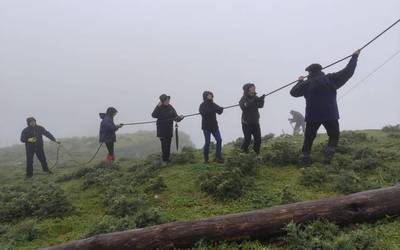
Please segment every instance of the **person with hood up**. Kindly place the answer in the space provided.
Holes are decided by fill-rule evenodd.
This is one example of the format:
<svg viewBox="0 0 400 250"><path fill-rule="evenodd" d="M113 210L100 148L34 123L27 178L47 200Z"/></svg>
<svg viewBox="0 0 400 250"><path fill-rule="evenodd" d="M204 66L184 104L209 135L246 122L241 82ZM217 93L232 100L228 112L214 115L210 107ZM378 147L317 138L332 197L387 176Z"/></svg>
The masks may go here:
<svg viewBox="0 0 400 250"><path fill-rule="evenodd" d="M311 151L313 142L321 125L325 127L330 140L325 148L324 164L329 164L334 156L339 139L340 134L339 121L339 114L337 102L337 90L343 86L353 75L356 67L360 50L356 50L353 54L349 62L345 68L335 73L326 74L322 71L323 67L319 64L312 64L305 69L309 73L307 81L304 76L300 76L297 84L291 89L290 94L294 97L304 97L306 101L306 110L305 119L306 123L305 136L302 151L302 163L307 165L311 163Z"/></svg>
<svg viewBox="0 0 400 250"><path fill-rule="evenodd" d="M180 122L184 118L182 115L178 116L174 108L170 103L170 96L166 95L167 94L162 94L159 98L159 102L152 113L152 117L157 119L156 123L157 129L157 136L160 140L161 144L162 158L163 164L170 162L170 157L171 145L173 134L173 121Z"/></svg>
<svg viewBox="0 0 400 250"><path fill-rule="evenodd" d="M30 117L26 120L28 126L22 131L20 141L25 143L26 155L26 177L30 179L33 175L33 158L35 153L41 164L43 171L44 171L50 174L51 172L48 167L48 166L44 150L43 135L50 139L52 141L60 144L51 133L47 131L43 126L37 125L35 117Z"/></svg>
<svg viewBox="0 0 400 250"><path fill-rule="evenodd" d="M212 134L216 141L216 162L223 163L222 152L221 154L222 148L222 140L216 116L216 114L223 114L223 108L214 103L213 99L214 97L213 93L209 91L205 91L203 94L203 101L199 108L199 112L202 117L202 128L205 139L205 144L203 148L204 162L209 164L209 151L211 135Z"/></svg>
<svg viewBox="0 0 400 250"><path fill-rule="evenodd" d="M116 141L116 131L123 126L123 124L115 125L114 120L114 118L118 112L114 107L109 107L106 111L106 113L100 113L99 115L101 119L100 129L99 136L99 142L101 143L105 143L106 146L108 151L108 155L107 156L106 161L111 162L115 160L114 148L114 144Z"/></svg>
<svg viewBox="0 0 400 250"><path fill-rule="evenodd" d="M260 116L259 109L264 107L265 95L258 97L256 91L256 86L252 83L248 83L243 86L243 95L239 103L240 107L242 111L242 119L241 117L242 124L242 128L244 136L244 140L241 146L242 151L248 154L248 148L251 143L252 135L254 140L253 145L254 150L257 155L260 153L261 139L261 131L259 121Z"/></svg>

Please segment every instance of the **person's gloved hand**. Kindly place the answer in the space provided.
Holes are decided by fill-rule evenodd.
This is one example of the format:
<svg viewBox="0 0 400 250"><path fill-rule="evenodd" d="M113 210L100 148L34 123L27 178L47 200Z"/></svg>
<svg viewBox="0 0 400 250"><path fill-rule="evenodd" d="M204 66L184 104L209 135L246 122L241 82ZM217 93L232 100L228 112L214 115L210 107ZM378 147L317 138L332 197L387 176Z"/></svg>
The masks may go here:
<svg viewBox="0 0 400 250"><path fill-rule="evenodd" d="M27 142L30 143L36 143L37 140L36 137L31 137L29 138L28 138Z"/></svg>
<svg viewBox="0 0 400 250"><path fill-rule="evenodd" d="M360 55L361 49L356 50L353 54L353 55L357 55L358 57L359 53Z"/></svg>
<svg viewBox="0 0 400 250"><path fill-rule="evenodd" d="M303 76L299 76L298 79L298 81L302 81L306 78Z"/></svg>
<svg viewBox="0 0 400 250"><path fill-rule="evenodd" d="M181 115L177 117L176 121L179 122L183 120L185 118L183 117L185 116Z"/></svg>
<svg viewBox="0 0 400 250"><path fill-rule="evenodd" d="M123 127L123 124L122 123L116 126L118 129Z"/></svg>
<svg viewBox="0 0 400 250"><path fill-rule="evenodd" d="M266 95L267 94L262 94L264 95L260 96L260 99L265 99Z"/></svg>

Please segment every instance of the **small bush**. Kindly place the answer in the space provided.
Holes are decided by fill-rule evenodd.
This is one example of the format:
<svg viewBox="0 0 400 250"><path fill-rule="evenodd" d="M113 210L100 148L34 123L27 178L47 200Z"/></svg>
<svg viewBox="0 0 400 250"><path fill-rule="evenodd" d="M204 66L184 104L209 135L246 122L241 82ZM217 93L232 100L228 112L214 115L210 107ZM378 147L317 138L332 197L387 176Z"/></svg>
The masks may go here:
<svg viewBox="0 0 400 250"><path fill-rule="evenodd" d="M20 223L10 229L5 236L6 239L11 242L18 243L16 242L21 242L32 241L38 238L40 232L37 226L37 222L34 220L28 220Z"/></svg>
<svg viewBox="0 0 400 250"><path fill-rule="evenodd" d="M265 161L270 162L274 164L279 165L297 164L298 162L298 156L299 154L297 146L291 141L281 140L283 141L277 141L273 143L272 142L271 148L264 153L263 158Z"/></svg>
<svg viewBox="0 0 400 250"><path fill-rule="evenodd" d="M399 133L400 131L400 124L396 125L388 125L383 127L382 130L383 132L394 133Z"/></svg>
<svg viewBox="0 0 400 250"><path fill-rule="evenodd" d="M200 176L200 188L202 191L207 193L215 198L220 200L235 199L239 198L243 192L245 184L243 175L241 170L237 168L230 170L226 170L222 172L217 173L209 171Z"/></svg>
<svg viewBox="0 0 400 250"><path fill-rule="evenodd" d="M358 230L356 231L350 232L350 233L339 238L336 242L336 249L341 250L375 250L380 249L379 239L378 235L374 232L370 230Z"/></svg>
<svg viewBox="0 0 400 250"><path fill-rule="evenodd" d="M0 222L10 222L19 219L34 216L41 218L54 217L62 216L72 209L72 205L67 199L62 189L54 184L35 184L31 186L19 187L12 186L4 187L0 190L0 203L2 204L0 207Z"/></svg>
<svg viewBox="0 0 400 250"><path fill-rule="evenodd" d="M338 145L336 149L336 152L342 154L351 154L353 149L351 140L344 137L340 137Z"/></svg>
<svg viewBox="0 0 400 250"><path fill-rule="evenodd" d="M175 164L185 164L194 163L195 161L195 149L193 148L188 147L184 147L180 153L175 153L171 154L171 162Z"/></svg>
<svg viewBox="0 0 400 250"><path fill-rule="evenodd" d="M329 249L334 249L334 242L335 238L339 235L339 228L334 224L327 221L316 221L312 223L305 225L299 225L292 223L288 224L286 228L287 234L285 241L287 245L287 249L293 250L306 249L322 249L320 250Z"/></svg>
<svg viewBox="0 0 400 250"><path fill-rule="evenodd" d="M341 132L340 138L345 139L352 143L359 143L364 142L368 140L368 137L366 133L360 132L348 131L345 131Z"/></svg>
<svg viewBox="0 0 400 250"><path fill-rule="evenodd" d="M280 204L287 204L294 203L299 201L299 199L296 194L292 191L290 186L285 186L280 194L280 200L281 200Z"/></svg>
<svg viewBox="0 0 400 250"><path fill-rule="evenodd" d="M88 233L84 236L86 237L90 237L95 235L114 232L119 231L136 228L136 226L135 219L131 217L127 216L120 218L112 216L106 215L105 215L95 224L88 230Z"/></svg>
<svg viewBox="0 0 400 250"><path fill-rule="evenodd" d="M165 183L164 182L163 178L159 176L159 177L151 179L150 179L149 183L145 189L146 192L159 193L163 192L167 187Z"/></svg>
<svg viewBox="0 0 400 250"><path fill-rule="evenodd" d="M335 178L334 188L338 191L346 194L358 192L363 190L363 184L360 177L353 171L343 171Z"/></svg>
<svg viewBox="0 0 400 250"><path fill-rule="evenodd" d="M135 222L136 224L139 228L161 224L166 222L164 215L160 209L152 207L148 207L150 208L139 210L135 215Z"/></svg>
<svg viewBox="0 0 400 250"><path fill-rule="evenodd" d="M312 167L306 168L302 171L302 175L300 178L300 183L305 186L312 187L317 187L322 185L326 182L328 178L328 174L326 170L323 166L319 164L320 165L313 165Z"/></svg>
<svg viewBox="0 0 400 250"><path fill-rule="evenodd" d="M266 143L273 139L275 136L273 133L270 133L262 137L262 142L265 143Z"/></svg>
<svg viewBox="0 0 400 250"><path fill-rule="evenodd" d="M129 196L124 194L119 194L114 197L110 200L106 202L108 208L107 209L107 214L115 216L122 217L128 215L133 215L137 213L140 209L147 208L148 206L144 198L138 196L134 197Z"/></svg>
<svg viewBox="0 0 400 250"><path fill-rule="evenodd" d="M254 175L257 173L258 161L256 156L254 153L250 153L246 154L239 151L233 151L227 158L224 165L227 170L236 169L240 170L241 174L245 176Z"/></svg>
<svg viewBox="0 0 400 250"><path fill-rule="evenodd" d="M379 239L374 231L362 230L353 231L347 234L343 233L337 225L325 220L318 220L306 225L299 225L291 223L286 226L287 235L284 239L287 247L287 249L294 250L319 249L320 250L373 250L380 249L379 244Z"/></svg>

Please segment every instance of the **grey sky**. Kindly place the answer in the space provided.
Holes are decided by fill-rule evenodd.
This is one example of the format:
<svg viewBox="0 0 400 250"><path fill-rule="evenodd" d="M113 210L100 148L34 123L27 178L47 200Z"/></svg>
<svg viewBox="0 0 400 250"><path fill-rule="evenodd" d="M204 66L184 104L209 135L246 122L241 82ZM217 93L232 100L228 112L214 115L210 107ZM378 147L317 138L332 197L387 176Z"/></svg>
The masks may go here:
<svg viewBox="0 0 400 250"><path fill-rule="evenodd" d="M200 0L136 1L107 0L40 0L34 1L0 0L0 77L1 93L0 106L3 115L0 121L0 145L17 143L21 130L25 125L25 117L33 115L57 137L97 135L99 121L98 114L112 104L120 111L115 122L132 122L152 119L150 115L158 100L158 96L164 92L172 96L172 103L178 112L184 114L197 112L203 90L213 90L216 103L225 106L237 103L241 96L243 84L250 81L256 83L259 93L267 92L297 78L311 62L327 64L352 52L398 18L400 13L400 0L368 1L328 0L266 1ZM400 104L398 100L400 71L400 55L340 102L342 129L379 128L386 124L400 123ZM267 99L266 106L261 112L262 133L288 131L290 127L287 121L289 109L304 111L304 100L290 97L287 89ZM344 92L400 48L400 25L362 52L355 75L340 92ZM221 130L225 143L241 135L240 109L227 110L219 119ZM203 143L199 117L185 119L181 124L181 129L187 131L198 146ZM155 129L153 125L123 128L120 132ZM340 65L327 71L337 70L346 64Z"/></svg>

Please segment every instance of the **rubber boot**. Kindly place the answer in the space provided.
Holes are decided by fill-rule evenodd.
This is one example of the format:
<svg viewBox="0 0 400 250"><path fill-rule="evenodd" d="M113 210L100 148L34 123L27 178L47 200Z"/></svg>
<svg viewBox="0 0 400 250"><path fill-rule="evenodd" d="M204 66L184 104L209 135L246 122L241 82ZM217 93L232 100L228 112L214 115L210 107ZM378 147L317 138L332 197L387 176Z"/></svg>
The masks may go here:
<svg viewBox="0 0 400 250"><path fill-rule="evenodd" d="M309 153L303 153L303 154L300 158L300 163L305 166L307 166L311 165L312 162L311 157Z"/></svg>
<svg viewBox="0 0 400 250"><path fill-rule="evenodd" d="M333 157L334 157L335 153L335 148L331 147L327 146L329 147L326 147L324 155L324 159L323 164L328 165L330 165Z"/></svg>
<svg viewBox="0 0 400 250"><path fill-rule="evenodd" d="M113 155L109 154L108 153L106 160L107 162L111 163L113 160Z"/></svg>

